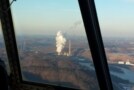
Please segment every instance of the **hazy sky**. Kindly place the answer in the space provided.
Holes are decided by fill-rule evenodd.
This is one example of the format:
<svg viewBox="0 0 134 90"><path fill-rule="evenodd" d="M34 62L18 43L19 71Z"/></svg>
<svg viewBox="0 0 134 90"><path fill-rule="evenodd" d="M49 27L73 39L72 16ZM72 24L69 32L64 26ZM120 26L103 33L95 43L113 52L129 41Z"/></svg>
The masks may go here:
<svg viewBox="0 0 134 90"><path fill-rule="evenodd" d="M76 0L17 0L17 2L13 3L12 8L14 22L16 33L17 34L43 34L41 35L50 34L54 34L59 30L69 34L73 34L77 35L84 34L84 29L82 21L81 14L79 8L78 1ZM103 36L107 36L118 37L116 36L123 37L134 37L134 11L134 0L95 0L96 7L98 15L100 25Z"/></svg>
<svg viewBox="0 0 134 90"><path fill-rule="evenodd" d="M12 7L13 16L15 28L17 35L18 33L25 34L43 34L41 35L48 34L56 34L58 30L68 34L76 34L77 31L77 34L80 34L84 32L84 28L83 26L82 19L78 4L77 0L19 0L13 4Z"/></svg>
<svg viewBox="0 0 134 90"><path fill-rule="evenodd" d="M99 21L101 29L103 36L121 37L134 37L134 0L95 0L96 7L98 14Z"/></svg>

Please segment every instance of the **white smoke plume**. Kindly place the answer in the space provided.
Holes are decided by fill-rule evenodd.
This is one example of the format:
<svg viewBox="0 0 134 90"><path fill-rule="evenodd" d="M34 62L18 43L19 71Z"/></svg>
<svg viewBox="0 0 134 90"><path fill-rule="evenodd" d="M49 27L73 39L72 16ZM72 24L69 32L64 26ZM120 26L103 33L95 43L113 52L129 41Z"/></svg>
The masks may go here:
<svg viewBox="0 0 134 90"><path fill-rule="evenodd" d="M61 56L61 53L66 43L66 40L60 31L58 31L56 37L56 47L57 49L56 50L59 56L60 54Z"/></svg>

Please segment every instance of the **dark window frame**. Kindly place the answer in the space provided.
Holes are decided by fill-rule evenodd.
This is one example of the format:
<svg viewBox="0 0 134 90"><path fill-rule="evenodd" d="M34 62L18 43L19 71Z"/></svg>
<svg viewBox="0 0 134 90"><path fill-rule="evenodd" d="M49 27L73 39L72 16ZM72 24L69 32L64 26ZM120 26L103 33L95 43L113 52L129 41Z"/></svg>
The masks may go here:
<svg viewBox="0 0 134 90"><path fill-rule="evenodd" d="M97 15L96 10L95 4L94 0L79 0L80 7L82 14L84 22L84 24L85 26L88 39L91 51L94 63L94 64L96 71L97 76L100 87L103 90L113 90L113 87L111 79L109 70L106 56L103 43L101 34L100 29L100 28Z"/></svg>
<svg viewBox="0 0 134 90"><path fill-rule="evenodd" d="M102 38L98 21L97 16L96 10L95 7L94 0L78 0L81 11L84 24L88 40L91 51L94 64L98 81L99 82L100 90L113 90L112 82L111 80L108 66L105 52L104 47L102 40ZM11 12L10 7L8 10L9 4L9 0L0 0L0 14L2 26L3 34L7 51L7 53L9 60L10 65L11 63L12 68L11 72L14 76L17 75L19 75L15 78L19 78L14 82L17 84L22 84L40 86L45 88L46 87L52 87L57 90L74 90L76 89L64 87L51 85L36 83L24 81L22 79L20 66L19 62L19 58L17 48L16 39L14 29Z"/></svg>

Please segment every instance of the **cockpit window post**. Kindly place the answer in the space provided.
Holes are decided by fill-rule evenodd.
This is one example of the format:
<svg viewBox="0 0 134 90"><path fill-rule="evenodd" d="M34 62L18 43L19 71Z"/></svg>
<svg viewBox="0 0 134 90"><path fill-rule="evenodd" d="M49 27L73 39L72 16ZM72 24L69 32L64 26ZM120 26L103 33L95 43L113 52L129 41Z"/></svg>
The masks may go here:
<svg viewBox="0 0 134 90"><path fill-rule="evenodd" d="M11 76L14 76L9 78L12 78L13 82L11 83L14 85L18 85L19 87L20 83L21 77L18 76L20 76L19 71L19 65L17 61L19 60L18 55L16 43L16 42L15 38L16 40L14 33L15 35L13 28L12 18L10 8L8 10L6 9L10 6L9 1L10 0L0 0L0 14L1 18L0 16L1 19L2 31L5 43L7 54L9 62L10 68L10 72ZM7 10L6 12L4 11Z"/></svg>
<svg viewBox="0 0 134 90"><path fill-rule="evenodd" d="M98 79L101 90L113 90L113 88L111 80L109 71L106 57L104 49L104 45L103 44L101 35L99 26L96 12L95 7L94 0L79 0L79 3L82 14L87 35L91 50L94 63Z"/></svg>

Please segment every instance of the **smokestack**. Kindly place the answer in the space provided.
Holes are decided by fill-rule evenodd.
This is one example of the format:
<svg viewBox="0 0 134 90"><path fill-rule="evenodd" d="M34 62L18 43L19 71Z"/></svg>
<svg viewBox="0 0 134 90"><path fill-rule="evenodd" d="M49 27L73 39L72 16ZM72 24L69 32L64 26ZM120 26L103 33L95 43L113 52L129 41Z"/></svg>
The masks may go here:
<svg viewBox="0 0 134 90"><path fill-rule="evenodd" d="M23 52L25 49L26 42L24 40L22 43L22 47L21 48Z"/></svg>
<svg viewBox="0 0 134 90"><path fill-rule="evenodd" d="M69 39L69 57L71 54L71 41Z"/></svg>

